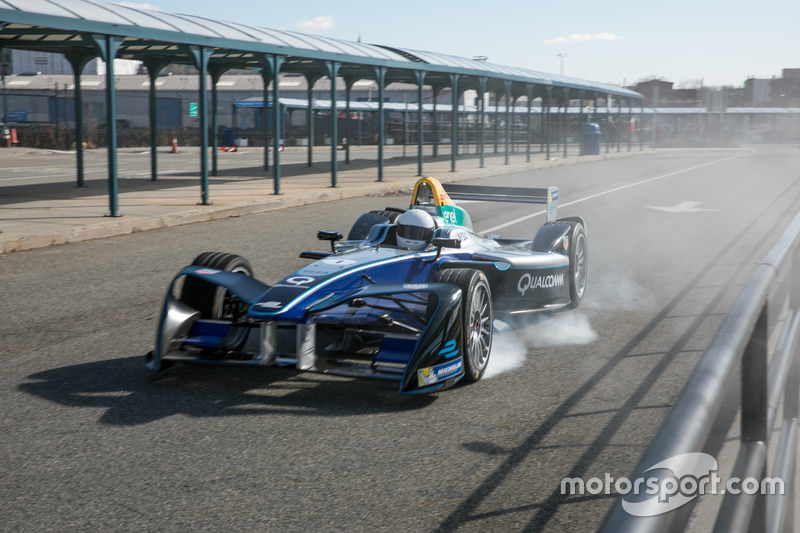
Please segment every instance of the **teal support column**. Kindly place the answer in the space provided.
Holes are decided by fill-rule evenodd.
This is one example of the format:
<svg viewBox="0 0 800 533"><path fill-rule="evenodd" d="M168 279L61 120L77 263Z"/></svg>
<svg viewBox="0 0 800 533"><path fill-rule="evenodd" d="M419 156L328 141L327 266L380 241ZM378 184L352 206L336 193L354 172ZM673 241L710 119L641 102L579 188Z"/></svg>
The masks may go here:
<svg viewBox="0 0 800 533"><path fill-rule="evenodd" d="M212 119L211 132L211 143L212 165L211 175L218 176L218 150L219 146L218 139L218 97L217 84L222 75L228 68L214 66L209 68L212 83L211 90L211 115Z"/></svg>
<svg viewBox="0 0 800 533"><path fill-rule="evenodd" d="M210 131L211 139L211 176L218 176L218 119L217 96L217 84L218 78L215 78L212 74L211 93L211 127Z"/></svg>
<svg viewBox="0 0 800 533"><path fill-rule="evenodd" d="M211 126L210 130L211 160L211 176L218 176L218 125L217 92L217 83L218 79L212 72L211 85Z"/></svg>
<svg viewBox="0 0 800 533"><path fill-rule="evenodd" d="M493 153L496 154L499 152L499 122L498 118L500 106L499 105L500 100L500 96L498 92L495 91L490 94L493 94L495 103L492 115L493 148Z"/></svg>
<svg viewBox="0 0 800 533"><path fill-rule="evenodd" d="M627 100L628 108L628 116L627 137L627 151L631 152L632 148L633 126L632 128L633 118L633 114L632 107L630 99Z"/></svg>
<svg viewBox="0 0 800 533"><path fill-rule="evenodd" d="M308 103L307 112L308 139L307 158L307 166L310 167L313 165L313 152L315 133L315 127L313 97L313 87L320 76L307 74L305 77L307 84L307 99Z"/></svg>
<svg viewBox="0 0 800 533"><path fill-rule="evenodd" d="M148 71L149 85L148 101L149 103L149 119L150 141L151 177L151 181L157 181L157 121L157 106L156 81L160 72L166 65L165 63L149 59L143 62Z"/></svg>
<svg viewBox="0 0 800 533"><path fill-rule="evenodd" d="M378 139L378 177L377 181L382 182L384 177L384 156L385 134L385 117L384 110L385 88L385 80L387 71L387 67L375 67L376 80L378 84L378 117L379 128Z"/></svg>
<svg viewBox="0 0 800 533"><path fill-rule="evenodd" d="M149 114L150 144L151 174L151 181L157 181L158 172L157 155L157 110L156 83L157 73L153 73L148 66L149 78Z"/></svg>
<svg viewBox="0 0 800 533"><path fill-rule="evenodd" d="M478 78L479 96L478 104L479 106L478 113L479 131L478 149L479 155L479 168L484 168L485 162L485 95L487 87L487 78L483 77Z"/></svg>
<svg viewBox="0 0 800 533"><path fill-rule="evenodd" d="M351 113L350 105L352 85L358 80L352 77L344 77L345 85L345 120L344 139L346 142L344 143L345 159L345 164L350 164L350 145L352 144L351 131L351 121L350 117Z"/></svg>
<svg viewBox="0 0 800 533"><path fill-rule="evenodd" d="M597 93L592 92L593 100L593 107L592 120L595 121L599 121L598 112L597 97ZM598 146L598 154L599 152L599 144Z"/></svg>
<svg viewBox="0 0 800 533"><path fill-rule="evenodd" d="M583 154L583 126L584 122L583 113L584 108L583 104L585 93L585 91L579 91L579 100L580 98L579 107L578 129L579 143L579 156Z"/></svg>
<svg viewBox="0 0 800 533"><path fill-rule="evenodd" d="M271 65L270 67L262 70L262 98L263 102L262 113L262 134L264 146L263 161L263 168L266 172L270 170L270 124L269 120L270 100L270 92L269 88L273 78ZM272 105L273 117L276 110L276 105L273 100Z"/></svg>
<svg viewBox="0 0 800 533"><path fill-rule="evenodd" d="M640 121L638 129L638 135L639 139L640 151L643 151L644 139L642 132L642 127L644 123L644 101L642 101L640 112Z"/></svg>
<svg viewBox="0 0 800 533"><path fill-rule="evenodd" d="M611 116L610 112L611 104L611 95L606 94L606 127L605 135L606 143L605 141L606 149L606 153L609 153L610 149L611 139Z"/></svg>
<svg viewBox="0 0 800 533"><path fill-rule="evenodd" d="M440 86L432 85L432 156L435 160L438 156L438 150L439 134L438 123L437 100L438 95L441 89Z"/></svg>
<svg viewBox="0 0 800 533"><path fill-rule="evenodd" d="M423 176L424 148L424 115L423 111L424 93L424 89L425 71L416 71L415 75L417 83L417 95L418 109L417 120L418 133L417 176Z"/></svg>
<svg viewBox="0 0 800 533"><path fill-rule="evenodd" d="M331 118L330 134L331 140L331 159L330 163L331 181L330 188L338 188L338 120L337 97L337 84L338 72L342 63L331 61L326 61L325 65L330 81L330 94L331 106L330 110Z"/></svg>
<svg viewBox="0 0 800 533"><path fill-rule="evenodd" d="M545 104L546 94L546 87L545 90L545 94L543 94L541 98L540 121L540 153L545 151L546 115L546 108Z"/></svg>
<svg viewBox="0 0 800 533"><path fill-rule="evenodd" d="M621 98L617 100L617 113L615 121L615 140L618 154L621 152L621 147L622 133L620 130L622 113L621 108L621 102L622 102Z"/></svg>
<svg viewBox="0 0 800 533"><path fill-rule="evenodd" d="M118 171L117 150L116 103L114 61L113 61L122 42L122 38L111 36L94 35L93 39L100 56L107 64L106 79L106 112L107 134L109 210L106 216L113 217L119 217L118 194Z"/></svg>
<svg viewBox="0 0 800 533"><path fill-rule="evenodd" d="M281 153L281 123L282 109L280 103L280 71L286 56L277 55L272 56L266 56L272 73L272 81L273 89L272 93L273 101L273 129L274 133L273 138L273 195L280 195L281 173L281 165L280 161Z"/></svg>
<svg viewBox="0 0 800 533"><path fill-rule="evenodd" d="M451 133L451 172L456 172L456 167L458 144L458 109L459 95L458 88L459 74L451 74L450 76L452 91L452 104Z"/></svg>
<svg viewBox="0 0 800 533"><path fill-rule="evenodd" d="M155 83L158 74L151 71L150 67L148 67L149 77L149 111L150 119L149 121L150 135L151 181L157 181L158 170L157 161L157 108L156 87Z"/></svg>
<svg viewBox="0 0 800 533"><path fill-rule="evenodd" d="M194 59L196 67L198 71L199 87L198 108L198 116L200 120L200 155L201 199L198 205L211 205L209 198L208 148L209 150L208 137L208 88L207 90L208 64L212 50L206 47L190 46L190 52Z"/></svg>
<svg viewBox="0 0 800 533"><path fill-rule="evenodd" d="M533 84L526 84L527 98L526 128L526 162L530 162L531 158L532 130L531 126L532 112L532 104L534 89Z"/></svg>
<svg viewBox="0 0 800 533"><path fill-rule="evenodd" d="M83 103L81 81L82 70L95 56L82 55L78 56L70 55L66 55L73 69L75 90L74 89L75 127L76 159L76 173L77 177L76 182L76 187L85 187L84 170L83 129L84 120L83 111Z"/></svg>
<svg viewBox="0 0 800 533"><path fill-rule="evenodd" d="M511 81L505 81L504 85L506 105L505 108L505 135L504 158L504 164L509 165L510 149L511 122L510 111L510 107L512 98L511 91Z"/></svg>
<svg viewBox="0 0 800 533"><path fill-rule="evenodd" d="M76 161L77 187L85 187L84 168L83 130L83 113L81 79L81 72L76 69L74 74L75 96L75 110L76 130L75 134L76 150Z"/></svg>
<svg viewBox="0 0 800 533"><path fill-rule="evenodd" d="M563 157L566 159L568 156L568 149L567 145L568 141L569 123L569 117L568 113L569 103L569 99L570 93L568 88L564 88L564 123L563 142L564 140Z"/></svg>
<svg viewBox="0 0 800 533"><path fill-rule="evenodd" d="M551 141L551 120L550 116L551 112L552 92L552 87L547 85L546 90L546 104L543 98L543 110L545 106L546 108L545 140L546 144L546 159L550 161Z"/></svg>

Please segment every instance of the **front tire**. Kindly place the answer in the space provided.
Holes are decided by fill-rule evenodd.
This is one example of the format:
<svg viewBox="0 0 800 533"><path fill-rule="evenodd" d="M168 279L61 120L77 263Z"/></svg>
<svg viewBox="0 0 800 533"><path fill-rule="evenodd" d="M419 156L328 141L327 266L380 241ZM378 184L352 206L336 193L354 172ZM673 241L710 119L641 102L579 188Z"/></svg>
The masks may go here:
<svg viewBox="0 0 800 533"><path fill-rule="evenodd" d="M491 350L493 330L493 312L490 286L484 273L478 270L470 269L448 269L438 272L434 281L457 285L462 291L462 337L465 343L463 356L465 376L464 380L468 383L473 383L481 379L487 368Z"/></svg>
<svg viewBox="0 0 800 533"><path fill-rule="evenodd" d="M224 288L192 276L186 276L179 296L180 300L201 313L201 318L208 319L236 321L246 310L246 305L232 295ZM253 277L253 268L246 259L236 254L216 252L204 252L195 258L192 265L233 272L238 272Z"/></svg>

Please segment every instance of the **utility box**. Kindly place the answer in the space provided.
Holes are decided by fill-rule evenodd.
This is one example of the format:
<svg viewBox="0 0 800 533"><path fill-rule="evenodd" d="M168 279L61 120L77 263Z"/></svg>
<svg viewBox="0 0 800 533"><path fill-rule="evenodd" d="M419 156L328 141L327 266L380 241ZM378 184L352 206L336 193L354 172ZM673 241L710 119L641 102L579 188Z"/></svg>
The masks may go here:
<svg viewBox="0 0 800 533"><path fill-rule="evenodd" d="M600 151L601 139L602 134L599 125L596 123L584 123L581 127L581 134L580 155L599 155Z"/></svg>

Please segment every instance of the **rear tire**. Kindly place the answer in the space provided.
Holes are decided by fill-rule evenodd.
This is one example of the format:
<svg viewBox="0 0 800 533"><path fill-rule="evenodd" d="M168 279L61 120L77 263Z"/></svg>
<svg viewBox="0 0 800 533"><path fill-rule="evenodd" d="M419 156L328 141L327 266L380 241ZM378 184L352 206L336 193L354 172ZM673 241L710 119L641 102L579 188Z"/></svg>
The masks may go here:
<svg viewBox="0 0 800 533"><path fill-rule="evenodd" d="M569 221L571 228L569 235L569 284L570 300L569 309L577 308L580 304L583 298L586 286L588 270L588 247L585 229L582 223L573 221Z"/></svg>
<svg viewBox="0 0 800 533"><path fill-rule="evenodd" d="M389 223L392 224L396 223L397 218L401 215L404 210L392 210L387 209L383 210L376 210L370 211L370 213L377 214L385 217L389 219Z"/></svg>
<svg viewBox="0 0 800 533"><path fill-rule="evenodd" d="M491 293L488 281L484 273L477 269L448 269L438 272L435 278L435 282L450 283L456 285L462 290L462 331L465 342L463 353L464 369L465 374L464 379L466 383L473 383L481 379L486 370L490 356L493 330L493 314Z"/></svg>
<svg viewBox="0 0 800 533"><path fill-rule="evenodd" d="M347 241L361 240L365 240L368 236L375 225L380 224L394 224L401 213L400 211L386 209L388 210L374 210L360 216L353 225L350 230L347 237Z"/></svg>
<svg viewBox="0 0 800 533"><path fill-rule="evenodd" d="M201 313L201 318L234 321L246 311L246 305L232 295L224 288L192 276L186 276L179 296L180 300ZM253 277L253 268L246 259L236 254L216 252L204 252L195 258L191 265L206 267L225 271L242 273L248 276Z"/></svg>

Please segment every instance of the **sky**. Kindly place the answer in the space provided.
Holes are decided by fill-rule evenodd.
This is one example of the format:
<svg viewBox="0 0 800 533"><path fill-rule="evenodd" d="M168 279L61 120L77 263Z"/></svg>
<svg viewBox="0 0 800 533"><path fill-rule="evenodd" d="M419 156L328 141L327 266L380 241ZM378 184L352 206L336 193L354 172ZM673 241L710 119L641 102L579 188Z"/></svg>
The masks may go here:
<svg viewBox="0 0 800 533"><path fill-rule="evenodd" d="M274 29L294 30L328 37L466 57L485 56L490 62L618 85L631 85L656 78L675 83L675 88L706 86L741 86L748 77L770 78L781 77L783 68L800 68L800 32L796 28L800 15L800 3L796 0L675 0L659 5L651 2L626 0L551 2L508 0L499 2L467 0L456 2L409 0L398 2L365 2L308 0L273 2L262 0L149 0L145 2L117 0L126 5L171 13L180 13Z"/></svg>

